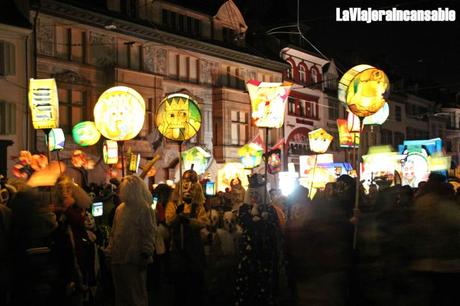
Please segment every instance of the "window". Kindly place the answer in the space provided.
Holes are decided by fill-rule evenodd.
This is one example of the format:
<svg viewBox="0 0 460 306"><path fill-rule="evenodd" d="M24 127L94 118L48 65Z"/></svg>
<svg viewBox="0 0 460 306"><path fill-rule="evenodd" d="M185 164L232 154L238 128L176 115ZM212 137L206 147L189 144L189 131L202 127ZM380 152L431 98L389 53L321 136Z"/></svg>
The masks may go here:
<svg viewBox="0 0 460 306"><path fill-rule="evenodd" d="M295 115L295 108L296 110L295 99L292 97L288 97L288 114L291 115Z"/></svg>
<svg viewBox="0 0 460 306"><path fill-rule="evenodd" d="M405 139L405 137L403 133L399 132L395 132L394 135L394 145L397 146L401 144L403 144L403 143Z"/></svg>
<svg viewBox="0 0 460 306"><path fill-rule="evenodd" d="M0 40L0 76L15 75L15 45L9 42Z"/></svg>
<svg viewBox="0 0 460 306"><path fill-rule="evenodd" d="M396 121L400 122L402 120L401 111L401 107L396 105L395 108L395 117Z"/></svg>
<svg viewBox="0 0 460 306"><path fill-rule="evenodd" d="M72 28L67 26L63 26L59 25L56 29L56 51L57 57L71 61L80 62L86 62L86 51L87 41L86 32L77 28Z"/></svg>
<svg viewBox="0 0 460 306"><path fill-rule="evenodd" d="M138 15L138 5L137 0L126 0L120 2L121 10L122 13L127 15L131 17L137 17Z"/></svg>
<svg viewBox="0 0 460 306"><path fill-rule="evenodd" d="M392 135L392 131L384 129L382 129L381 136L381 143L382 145L391 144L393 143Z"/></svg>
<svg viewBox="0 0 460 306"><path fill-rule="evenodd" d="M328 100L328 119L330 120L334 120L338 119L339 115L339 111L338 104L336 101L332 100Z"/></svg>
<svg viewBox="0 0 460 306"><path fill-rule="evenodd" d="M248 117L246 112L238 111L231 111L231 144L234 145L243 145L247 142L248 126Z"/></svg>
<svg viewBox="0 0 460 306"><path fill-rule="evenodd" d="M310 71L311 75L311 85L316 85L317 82L318 84L319 78L318 73L315 67L312 67Z"/></svg>
<svg viewBox="0 0 460 306"><path fill-rule="evenodd" d="M181 34L185 34L187 36L191 36L195 37L200 36L200 20L189 16L184 15L164 9L162 11L162 23L164 26Z"/></svg>
<svg viewBox="0 0 460 306"><path fill-rule="evenodd" d="M224 27L222 29L222 37L224 42L229 43L234 43L235 41L236 36L236 32L232 29Z"/></svg>
<svg viewBox="0 0 460 306"><path fill-rule="evenodd" d="M59 118L60 126L66 134L70 134L72 127L76 124L80 122L85 118L86 100L86 92L78 90L66 89L58 89L59 99Z"/></svg>
<svg viewBox="0 0 460 306"><path fill-rule="evenodd" d="M13 103L9 103L4 101L0 101L0 135L12 135L16 134L16 105Z"/></svg>
<svg viewBox="0 0 460 306"><path fill-rule="evenodd" d="M305 67L302 65L300 65L299 68L299 75L300 81L301 83L305 83L306 81L306 74Z"/></svg>
<svg viewBox="0 0 460 306"><path fill-rule="evenodd" d="M177 78L178 76L178 67L177 63L178 59L178 55L177 54L173 52L169 52L168 55L168 74L170 77Z"/></svg>
<svg viewBox="0 0 460 306"><path fill-rule="evenodd" d="M303 100L300 100L298 101L299 105L299 111L298 115L302 117L306 117L306 106L307 102Z"/></svg>
<svg viewBox="0 0 460 306"><path fill-rule="evenodd" d="M292 80L293 78L293 68L291 63L289 62L290 67L287 69L286 74L287 79L288 79Z"/></svg>

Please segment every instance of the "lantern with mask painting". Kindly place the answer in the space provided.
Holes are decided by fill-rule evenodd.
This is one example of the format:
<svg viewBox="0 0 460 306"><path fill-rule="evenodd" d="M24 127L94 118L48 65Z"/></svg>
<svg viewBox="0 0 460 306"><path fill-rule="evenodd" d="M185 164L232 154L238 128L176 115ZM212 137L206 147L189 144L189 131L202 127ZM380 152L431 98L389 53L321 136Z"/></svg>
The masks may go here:
<svg viewBox="0 0 460 306"><path fill-rule="evenodd" d="M292 84L288 82L280 83L274 83L260 82L256 80L249 80L246 85L250 96L252 112L252 119L255 125L259 127L275 128L279 128L283 125L285 112L285 104L290 92Z"/></svg>
<svg viewBox="0 0 460 306"><path fill-rule="evenodd" d="M201 127L201 113L197 103L188 95L179 93L175 93L168 96L162 101L158 108L156 116L156 125L160 133L167 139L175 141L185 141L195 136Z"/></svg>
<svg viewBox="0 0 460 306"><path fill-rule="evenodd" d="M389 80L385 73L381 70L369 65L358 65L347 71L340 80L338 87L338 97L340 101L347 105L349 110L359 117L366 117L375 113L381 109L385 102L384 98L389 94Z"/></svg>
<svg viewBox="0 0 460 306"><path fill-rule="evenodd" d="M103 150L103 159L105 164L116 164L118 161L118 146L116 141L109 140L105 140L107 141L104 141Z"/></svg>
<svg viewBox="0 0 460 306"><path fill-rule="evenodd" d="M314 152L318 153L322 153L326 152L333 139L333 136L329 134L322 128L314 130L308 133L310 149Z"/></svg>
<svg viewBox="0 0 460 306"><path fill-rule="evenodd" d="M101 135L97 129L95 123L91 121L84 121L75 125L72 130L72 135L75 143L79 145L84 147L89 146L96 144L99 140Z"/></svg>
<svg viewBox="0 0 460 306"><path fill-rule="evenodd" d="M145 114L145 103L142 97L138 92L131 88L123 86L116 86L105 91L99 98L94 108L94 115L96 127L105 138L118 141L128 140L134 138L141 130L143 126Z"/></svg>

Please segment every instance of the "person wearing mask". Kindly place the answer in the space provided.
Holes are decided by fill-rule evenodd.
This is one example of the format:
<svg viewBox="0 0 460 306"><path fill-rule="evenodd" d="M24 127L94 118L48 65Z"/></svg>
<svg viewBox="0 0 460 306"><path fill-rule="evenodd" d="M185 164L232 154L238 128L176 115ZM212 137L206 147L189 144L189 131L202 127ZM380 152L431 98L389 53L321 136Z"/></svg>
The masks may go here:
<svg viewBox="0 0 460 306"><path fill-rule="evenodd" d="M144 181L138 176L133 175L123 178L120 187L120 196L121 204L117 207L114 218L113 225L107 249L107 253L110 259L115 291L115 306L148 306L148 298L146 284L146 277L147 265L152 262L152 258L154 254L154 223L153 211L150 206L152 202L152 197Z"/></svg>

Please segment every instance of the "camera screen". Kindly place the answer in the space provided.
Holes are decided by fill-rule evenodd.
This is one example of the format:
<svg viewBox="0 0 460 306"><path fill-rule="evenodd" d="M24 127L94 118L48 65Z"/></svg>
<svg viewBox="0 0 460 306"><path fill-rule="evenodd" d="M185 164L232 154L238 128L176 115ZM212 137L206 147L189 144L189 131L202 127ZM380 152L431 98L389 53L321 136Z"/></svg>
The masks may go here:
<svg viewBox="0 0 460 306"><path fill-rule="evenodd" d="M155 210L157 205L158 199L156 196L152 198L154 199L153 200L151 206L152 209Z"/></svg>
<svg viewBox="0 0 460 306"><path fill-rule="evenodd" d="M96 202L92 204L92 214L94 217L98 217L103 215L103 202Z"/></svg>

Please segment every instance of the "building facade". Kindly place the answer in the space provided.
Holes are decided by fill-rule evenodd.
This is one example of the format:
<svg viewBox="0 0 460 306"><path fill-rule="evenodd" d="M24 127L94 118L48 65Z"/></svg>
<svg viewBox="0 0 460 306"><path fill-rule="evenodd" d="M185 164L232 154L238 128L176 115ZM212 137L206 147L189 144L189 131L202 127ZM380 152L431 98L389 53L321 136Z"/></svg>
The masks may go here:
<svg viewBox="0 0 460 306"><path fill-rule="evenodd" d="M176 92L184 92L195 98L199 104L202 115L202 127L198 134L184 145L182 149L195 145L206 147L215 157L210 170L212 176L226 162L238 160L237 149L249 141L259 131L250 124L250 100L245 88L245 82L250 79L270 81L281 81L283 72L287 66L279 60L273 60L252 54L245 47L244 38L247 27L241 14L233 1L223 1L212 14L185 7L166 1L99 1L98 11L93 9L90 1L62 1L42 0L40 6L32 7L31 16L35 19L37 51L36 55L37 78L55 78L58 86L60 105L60 125L67 135L66 149L60 156L65 162L76 147L70 135L72 126L83 120L94 120L92 111L100 94L109 87L117 85L129 86L138 91L144 98L147 110L144 126L139 136L125 144L125 148L131 147L133 153L140 153L145 163L156 151L161 152L162 158L155 166L158 170L155 181L162 181L175 177L177 172L178 150L177 144L164 140L159 147L151 146L160 138L154 124L156 109L166 95ZM90 180L98 182L104 176L102 172L107 171L107 166L100 161L97 168L90 173ZM99 143L85 151L98 161L103 146ZM37 150L45 151L43 135L40 131L37 140Z"/></svg>
<svg viewBox="0 0 460 306"><path fill-rule="evenodd" d="M12 168L15 162L13 158L19 156L19 151L29 147L31 143L31 135L26 133L30 120L26 119L28 113L27 92L28 80L30 76L30 64L31 34L32 30L30 25L26 18L16 7L13 2L5 2L0 5L0 9L4 12L0 14L0 173L7 176L7 170Z"/></svg>

